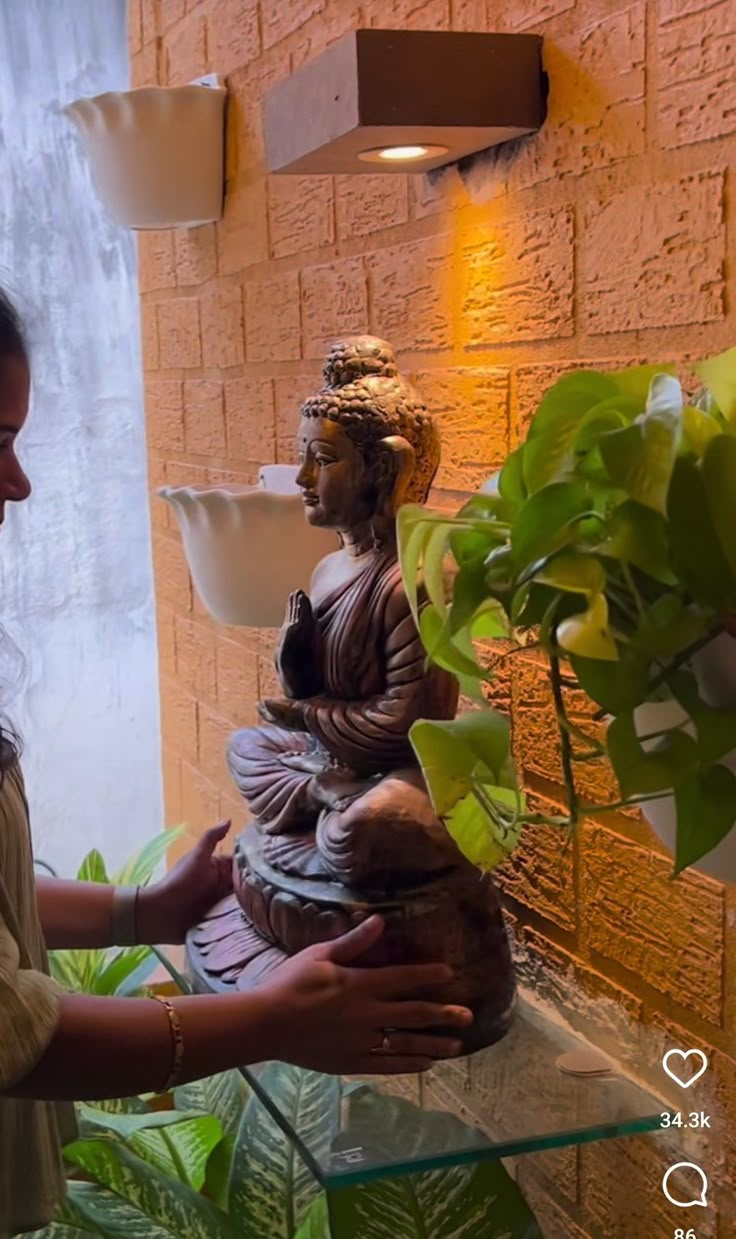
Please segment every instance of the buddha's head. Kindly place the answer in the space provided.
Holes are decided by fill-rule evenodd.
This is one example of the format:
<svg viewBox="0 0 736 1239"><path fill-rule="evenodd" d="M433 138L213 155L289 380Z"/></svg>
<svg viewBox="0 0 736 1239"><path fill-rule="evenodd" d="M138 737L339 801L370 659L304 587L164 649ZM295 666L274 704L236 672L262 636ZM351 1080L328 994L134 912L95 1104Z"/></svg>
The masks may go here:
<svg viewBox="0 0 736 1239"><path fill-rule="evenodd" d="M300 468L297 480L303 491L309 522L345 531L369 524L392 527L397 509L403 502L425 503L440 461L440 441L436 424L417 392L400 376L392 347L383 341L372 337L351 337L334 344L324 365L324 387L304 403L298 437Z"/></svg>

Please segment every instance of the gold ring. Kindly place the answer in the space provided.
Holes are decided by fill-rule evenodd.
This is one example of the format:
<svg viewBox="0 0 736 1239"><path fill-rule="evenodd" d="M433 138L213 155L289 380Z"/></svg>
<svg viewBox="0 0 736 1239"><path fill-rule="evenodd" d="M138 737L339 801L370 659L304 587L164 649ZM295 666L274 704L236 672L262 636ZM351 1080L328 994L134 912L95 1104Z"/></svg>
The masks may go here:
<svg viewBox="0 0 736 1239"><path fill-rule="evenodd" d="M391 1042L389 1033L384 1031L380 1044L372 1049L371 1053L375 1055L389 1054L391 1051Z"/></svg>

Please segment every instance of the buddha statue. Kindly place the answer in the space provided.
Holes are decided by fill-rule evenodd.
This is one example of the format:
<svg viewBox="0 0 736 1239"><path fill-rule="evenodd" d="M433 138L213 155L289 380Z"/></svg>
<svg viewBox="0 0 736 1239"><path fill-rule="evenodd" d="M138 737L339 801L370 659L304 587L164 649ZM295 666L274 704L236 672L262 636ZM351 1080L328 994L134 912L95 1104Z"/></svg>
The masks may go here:
<svg viewBox="0 0 736 1239"><path fill-rule="evenodd" d="M317 565L308 595L300 590L291 595L275 655L282 696L259 704L260 725L234 734L228 752L229 769L255 820L239 837L235 853L235 898L220 906L189 937L190 966L199 988L251 987L289 955L315 942L336 936L375 911L384 916L387 930L367 965L428 960L450 962L455 974L445 1000L472 1006L476 1021L465 1037L468 1050L493 1042L506 1032L514 1004L513 968L498 898L490 880L465 861L433 808L408 737L417 719L452 719L458 706L458 685L453 675L428 663L406 595L397 556L395 519L402 502L425 503L439 464L440 446L436 424L418 394L399 374L392 348L381 340L362 336L334 344L324 366L324 387L304 403L298 435L299 474L307 521L338 532L340 547Z"/></svg>

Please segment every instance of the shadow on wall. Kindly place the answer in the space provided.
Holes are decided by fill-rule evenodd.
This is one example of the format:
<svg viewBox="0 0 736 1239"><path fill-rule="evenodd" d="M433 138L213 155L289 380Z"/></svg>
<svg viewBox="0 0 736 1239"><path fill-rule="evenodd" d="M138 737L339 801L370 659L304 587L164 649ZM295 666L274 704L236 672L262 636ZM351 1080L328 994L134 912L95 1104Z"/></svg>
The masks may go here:
<svg viewBox="0 0 736 1239"><path fill-rule="evenodd" d="M0 701L25 738L25 765L37 852L67 875L91 846L99 846L113 866L162 825L158 692L134 236L116 227L94 193L82 142L61 108L78 96L125 88L128 81L125 0L75 0L73 5L50 6L43 0L0 5L0 146L3 168L0 184L0 283L8 283L30 326L34 387L31 417L18 447L35 489L30 503L10 511L0 547L0 620L28 659L23 691L12 702ZM0 650L0 678L12 670Z"/></svg>

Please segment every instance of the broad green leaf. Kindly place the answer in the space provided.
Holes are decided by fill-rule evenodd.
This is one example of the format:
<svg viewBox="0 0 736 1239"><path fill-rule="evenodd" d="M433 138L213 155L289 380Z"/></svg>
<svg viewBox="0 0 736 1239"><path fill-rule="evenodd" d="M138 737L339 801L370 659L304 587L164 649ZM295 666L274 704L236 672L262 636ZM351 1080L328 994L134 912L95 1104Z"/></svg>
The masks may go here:
<svg viewBox="0 0 736 1239"><path fill-rule="evenodd" d="M444 524L438 524L432 528L431 532L424 546L422 562L422 571L423 581L430 601L435 609L444 619L446 612L446 600L444 570L444 563L447 552L447 545L449 530L448 526Z"/></svg>
<svg viewBox="0 0 736 1239"><path fill-rule="evenodd" d="M452 1239L541 1239L542 1233L521 1192L500 1160L494 1159L474 1165L408 1175L355 1186L332 1193L328 1201L332 1239ZM444 1111L421 1110L401 1097L380 1096L367 1087L350 1098L349 1123L351 1138L371 1156L406 1166L427 1149L477 1147L478 1130Z"/></svg>
<svg viewBox="0 0 736 1239"><path fill-rule="evenodd" d="M108 878L103 857L97 849L92 849L84 859L78 871L77 878L78 881L99 883L100 884L109 884L109 878Z"/></svg>
<svg viewBox="0 0 736 1239"><path fill-rule="evenodd" d="M608 519L608 537L597 549L599 554L630 564L654 579L665 584L672 584L676 580L670 563L667 522L661 514L633 500L628 500L615 508Z"/></svg>
<svg viewBox="0 0 736 1239"><path fill-rule="evenodd" d="M152 949L148 956L143 958L135 969L129 973L119 985L115 992L118 997L126 997L139 995L145 991L147 983L152 976L156 969L158 961L155 953Z"/></svg>
<svg viewBox="0 0 736 1239"><path fill-rule="evenodd" d="M474 640L489 639L507 639L510 634L509 625L503 609L495 599L488 599L479 609L472 618L470 623L471 635Z"/></svg>
<svg viewBox="0 0 736 1239"><path fill-rule="evenodd" d="M433 662L456 676L463 692L475 699L482 700L482 691L479 683L486 675L475 659L470 633L463 628L454 634L450 634L448 627L432 606L427 605L419 615L419 631L424 647Z"/></svg>
<svg viewBox="0 0 736 1239"><path fill-rule="evenodd" d="M27 1234L25 1239L88 1239L90 1234L99 1235L99 1230L83 1216L75 1206L71 1195L67 1194L66 1198L56 1209L53 1223L44 1228Z"/></svg>
<svg viewBox="0 0 736 1239"><path fill-rule="evenodd" d="M715 399L720 410L731 424L736 424L736 347L695 365L694 369Z"/></svg>
<svg viewBox="0 0 736 1239"><path fill-rule="evenodd" d="M527 498L528 494L524 481L524 447L520 446L509 454L500 473L498 481L499 494L515 509L520 508Z"/></svg>
<svg viewBox="0 0 736 1239"><path fill-rule="evenodd" d="M443 730L451 725L429 720L420 720L412 726L409 736L421 767L434 808L439 817L443 817L450 813L458 802L470 791L474 771L478 761L476 753L458 736L451 730Z"/></svg>
<svg viewBox="0 0 736 1239"><path fill-rule="evenodd" d="M606 376L613 380L620 392L638 402L640 412L645 408L653 379L661 375L675 374L675 367L670 364L660 364L658 365L638 365L624 368L615 372L611 372Z"/></svg>
<svg viewBox="0 0 736 1239"><path fill-rule="evenodd" d="M399 557L403 581L411 609L416 621L418 611L419 568L424 543L432 526L426 509L420 505L406 504L399 509L396 522Z"/></svg>
<svg viewBox="0 0 736 1239"><path fill-rule="evenodd" d="M662 595L648 606L631 640L632 647L653 658L671 658L686 649L705 633L709 625L707 618L684 603L680 595L672 593Z"/></svg>
<svg viewBox="0 0 736 1239"><path fill-rule="evenodd" d="M86 1218L100 1226L105 1235L136 1235L135 1224L142 1228L137 1232L152 1239L235 1239L243 1239L244 1232L210 1202L186 1184L170 1178L135 1154L124 1145L109 1138L79 1140L65 1149L65 1157L99 1185L108 1189L104 1196L99 1195L75 1197L75 1203ZM127 1212L127 1224L123 1219Z"/></svg>
<svg viewBox="0 0 736 1239"><path fill-rule="evenodd" d="M729 435L718 435L708 446L702 464L703 475L711 518L723 552L729 565L731 577L736 579L736 437Z"/></svg>
<svg viewBox="0 0 736 1239"><path fill-rule="evenodd" d="M679 382L671 376L659 375L652 380L646 411L629 427L602 435L599 446L608 475L613 483L624 490L630 498L665 515L668 489L680 442L683 400Z"/></svg>
<svg viewBox="0 0 736 1239"><path fill-rule="evenodd" d="M589 509L589 500L584 486L573 483L553 483L534 494L527 500L513 524L511 534L511 546L514 562L519 572L536 561L543 558L570 540L569 525Z"/></svg>
<svg viewBox="0 0 736 1239"><path fill-rule="evenodd" d="M501 772L507 768L510 755L510 725L505 716L487 707L481 710L467 712L454 720L420 720L411 727L410 739L422 769L435 809L439 816L447 814L470 789L475 770L480 762L487 775L494 776L492 781L500 781Z"/></svg>
<svg viewBox="0 0 736 1239"><path fill-rule="evenodd" d="M637 735L632 712L617 715L609 726L606 741L607 752L617 778L623 797L639 796L677 787L697 768L699 756L697 742L678 728L666 732L649 751L645 751Z"/></svg>
<svg viewBox="0 0 736 1239"><path fill-rule="evenodd" d="M314 1199L305 1216L294 1239L336 1239L331 1235L326 1194L322 1193ZM352 1190L348 1188L344 1190Z"/></svg>
<svg viewBox="0 0 736 1239"><path fill-rule="evenodd" d="M584 657L571 657L571 665L580 685L584 692L607 713L617 715L632 709L646 700L648 695L649 669L649 660L626 650L620 660L615 663Z"/></svg>
<svg viewBox="0 0 736 1239"><path fill-rule="evenodd" d="M619 393L595 405L584 415L579 424L574 445L576 455L590 453L596 446L601 435L624 428L637 418L644 411L644 403Z"/></svg>
<svg viewBox="0 0 736 1239"><path fill-rule="evenodd" d="M148 885L162 861L173 844L180 838L184 831L184 826L171 827L147 843L123 868L112 880L116 885Z"/></svg>
<svg viewBox="0 0 736 1239"><path fill-rule="evenodd" d="M730 832L736 824L736 776L723 765L713 765L711 768L680 784L675 791L675 800L677 816L675 860L675 875L680 874L684 869L700 860L715 848Z"/></svg>
<svg viewBox="0 0 736 1239"><path fill-rule="evenodd" d="M574 469L574 445L582 418L594 406L619 393L613 380L594 371L580 371L562 377L544 396L531 422L523 456L523 473L524 481L530 495L553 483L564 481Z"/></svg>
<svg viewBox="0 0 736 1239"><path fill-rule="evenodd" d="M704 411L691 405L687 405L683 411L683 435L686 446L698 459L702 459L709 444L712 439L722 433L722 427L716 419Z"/></svg>
<svg viewBox="0 0 736 1239"><path fill-rule="evenodd" d="M701 767L711 766L736 748L736 711L709 706L701 697L696 677L692 670L679 669L668 677L667 683L674 697L692 721L695 727L700 755Z"/></svg>
<svg viewBox="0 0 736 1239"><path fill-rule="evenodd" d="M318 1190L315 1179L297 1152L292 1141L274 1121L259 1100L253 1096L246 1107L234 1155L228 1213L240 1234L257 1239L292 1239ZM291 1129L299 1130L302 1143L318 1161L329 1156L339 1129L340 1115L340 1086L339 1079L277 1063L269 1063L258 1077L261 1087L272 1098Z"/></svg>
<svg viewBox="0 0 736 1239"><path fill-rule="evenodd" d="M175 1104L178 1110L212 1114L218 1118L226 1132L236 1135L239 1130L245 1106L250 1095L250 1089L240 1072L233 1070L182 1086L175 1091Z"/></svg>
<svg viewBox="0 0 736 1239"><path fill-rule="evenodd" d="M605 584L605 574L599 560L589 554L572 551L563 551L546 562L544 568L539 572L535 573L534 580L543 585L563 591L582 594L588 597L601 593Z"/></svg>
<svg viewBox="0 0 736 1239"><path fill-rule="evenodd" d="M466 859L482 871L489 872L505 860L519 843L522 833L523 821L521 817L511 826L502 828L484 811L474 794L468 793L444 819L447 830ZM488 797L502 808L522 811L524 802L518 792L487 784L484 789Z"/></svg>
<svg viewBox="0 0 736 1239"><path fill-rule="evenodd" d="M114 1115L83 1104L80 1108L83 1136L93 1135L101 1131L113 1133L143 1159L174 1179L187 1183L197 1191L201 1190L205 1180L207 1163L211 1153L222 1138L223 1131L219 1119L211 1115L190 1114L172 1111L143 1114Z"/></svg>
<svg viewBox="0 0 736 1239"><path fill-rule="evenodd" d="M558 624L556 630L556 639L561 648L568 654L600 661L618 661L619 655L617 646L609 628L608 617L608 606L605 595L599 594L592 598L586 610L569 617Z"/></svg>
<svg viewBox="0 0 736 1239"><path fill-rule="evenodd" d="M97 995L113 995L118 993L125 982L145 964L149 964L148 975L152 973L156 966L157 961L150 948L146 946L139 946L122 949L116 952L100 973L97 982L95 991ZM143 984L142 979L136 988Z"/></svg>
<svg viewBox="0 0 736 1239"><path fill-rule="evenodd" d="M675 464L668 499L668 513L672 564L679 578L695 600L719 610L728 609L729 601L736 597L736 583L733 578L712 517L703 472L693 460L681 458Z"/></svg>
<svg viewBox="0 0 736 1239"><path fill-rule="evenodd" d="M132 1136L128 1142L133 1151L166 1174L187 1183L198 1192L204 1187L209 1157L222 1139L223 1133L220 1121L213 1116L197 1115L178 1124L160 1129L144 1129Z"/></svg>
<svg viewBox="0 0 736 1239"><path fill-rule="evenodd" d="M469 623L479 608L487 602L489 597L486 581L485 554L466 563L460 568L453 581L452 596L449 619L450 632L454 633Z"/></svg>

